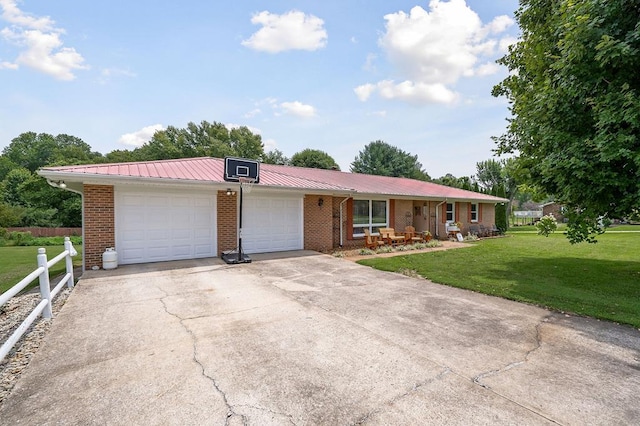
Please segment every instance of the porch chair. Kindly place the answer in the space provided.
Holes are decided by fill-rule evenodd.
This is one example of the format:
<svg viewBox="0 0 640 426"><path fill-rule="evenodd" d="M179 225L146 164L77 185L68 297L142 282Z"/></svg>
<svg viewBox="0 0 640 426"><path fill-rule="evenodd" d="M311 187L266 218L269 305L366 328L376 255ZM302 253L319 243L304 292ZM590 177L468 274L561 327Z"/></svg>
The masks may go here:
<svg viewBox="0 0 640 426"><path fill-rule="evenodd" d="M376 250L378 247L386 245L384 241L378 239L378 236L375 236L371 235L369 230L368 229L364 229L365 239L365 247L372 250Z"/></svg>
<svg viewBox="0 0 640 426"><path fill-rule="evenodd" d="M394 228L379 228L379 231L382 239L383 239L390 245L394 246L402 241L405 245L407 240L405 235L396 235Z"/></svg>
<svg viewBox="0 0 640 426"><path fill-rule="evenodd" d="M417 243L423 242L423 237L417 235L416 232L415 227L411 226L406 226L404 232L406 242Z"/></svg>

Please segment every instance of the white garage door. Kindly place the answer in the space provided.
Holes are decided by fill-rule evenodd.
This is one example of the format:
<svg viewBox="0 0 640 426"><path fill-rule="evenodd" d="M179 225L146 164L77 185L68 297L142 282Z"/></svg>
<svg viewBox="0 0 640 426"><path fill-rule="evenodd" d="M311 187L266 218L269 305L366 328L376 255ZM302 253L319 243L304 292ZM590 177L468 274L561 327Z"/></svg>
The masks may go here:
<svg viewBox="0 0 640 426"><path fill-rule="evenodd" d="M216 205L214 193L196 193L189 191L174 191L116 189L116 246L119 264L141 263L209 257L217 256L216 217Z"/></svg>
<svg viewBox="0 0 640 426"><path fill-rule="evenodd" d="M292 197L280 196L262 196L251 194L245 194L243 198L243 233L242 244L244 253L262 253L292 250L299 250L303 248L303 199L299 196Z"/></svg>

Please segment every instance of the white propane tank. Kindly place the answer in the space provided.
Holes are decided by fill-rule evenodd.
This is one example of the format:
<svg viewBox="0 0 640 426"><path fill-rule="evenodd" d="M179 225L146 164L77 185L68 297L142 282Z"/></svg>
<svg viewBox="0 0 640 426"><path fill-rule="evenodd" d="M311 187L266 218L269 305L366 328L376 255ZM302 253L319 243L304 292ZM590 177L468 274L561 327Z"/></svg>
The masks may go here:
<svg viewBox="0 0 640 426"><path fill-rule="evenodd" d="M117 268L118 264L117 259L117 253L114 247L106 248L106 249L102 256L103 262L103 269L108 270Z"/></svg>

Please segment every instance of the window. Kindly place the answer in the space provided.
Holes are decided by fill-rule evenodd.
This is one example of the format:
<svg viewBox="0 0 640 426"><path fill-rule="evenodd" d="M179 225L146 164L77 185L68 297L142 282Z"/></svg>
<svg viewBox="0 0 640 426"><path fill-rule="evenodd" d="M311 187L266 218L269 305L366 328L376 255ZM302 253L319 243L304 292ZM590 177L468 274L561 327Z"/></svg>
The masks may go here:
<svg viewBox="0 0 640 426"><path fill-rule="evenodd" d="M353 200L353 236L355 237L364 236L364 230L367 229L372 233L374 233L374 228L385 227L387 226L387 200Z"/></svg>
<svg viewBox="0 0 640 426"><path fill-rule="evenodd" d="M470 218L471 222L478 222L478 204L476 203L471 203L470 206Z"/></svg>
<svg viewBox="0 0 640 426"><path fill-rule="evenodd" d="M455 203L447 203L446 206L446 220L447 222L451 222L455 221Z"/></svg>

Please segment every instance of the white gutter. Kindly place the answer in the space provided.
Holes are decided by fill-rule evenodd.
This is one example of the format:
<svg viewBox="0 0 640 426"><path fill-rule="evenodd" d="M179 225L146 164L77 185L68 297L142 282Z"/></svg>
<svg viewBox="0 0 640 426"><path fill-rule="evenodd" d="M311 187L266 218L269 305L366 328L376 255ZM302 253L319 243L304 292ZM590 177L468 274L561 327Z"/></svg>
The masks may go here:
<svg viewBox="0 0 640 426"><path fill-rule="evenodd" d="M343 234L344 236L343 227L343 204L351 198L351 195L350 195L342 201L339 206L340 218L339 217L340 223L340 241L339 245L342 249L343 245Z"/></svg>
<svg viewBox="0 0 640 426"><path fill-rule="evenodd" d="M435 236L438 240L439 236L439 231L438 233L439 225L439 207L447 202L447 198L445 198L445 200L440 203L436 205L436 215L435 232Z"/></svg>

